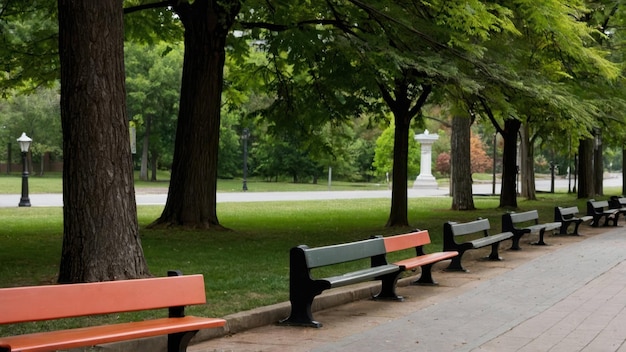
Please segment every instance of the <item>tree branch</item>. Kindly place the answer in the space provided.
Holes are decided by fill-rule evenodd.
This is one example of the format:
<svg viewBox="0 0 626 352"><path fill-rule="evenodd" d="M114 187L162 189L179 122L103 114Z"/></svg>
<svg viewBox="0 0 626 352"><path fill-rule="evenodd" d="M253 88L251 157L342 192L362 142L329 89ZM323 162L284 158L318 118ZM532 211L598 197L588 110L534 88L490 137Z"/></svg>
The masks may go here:
<svg viewBox="0 0 626 352"><path fill-rule="evenodd" d="M174 5L172 4L174 3L170 0L166 0L160 2L144 4L127 8L124 8L123 13L127 14L147 9L158 8L170 6Z"/></svg>

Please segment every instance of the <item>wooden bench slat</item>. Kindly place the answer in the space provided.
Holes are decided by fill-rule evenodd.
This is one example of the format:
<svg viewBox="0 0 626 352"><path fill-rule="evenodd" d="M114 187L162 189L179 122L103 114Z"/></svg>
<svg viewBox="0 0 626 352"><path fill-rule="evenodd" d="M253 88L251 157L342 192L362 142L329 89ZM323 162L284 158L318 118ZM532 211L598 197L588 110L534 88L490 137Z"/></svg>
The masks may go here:
<svg viewBox="0 0 626 352"><path fill-rule="evenodd" d="M519 213L510 213L513 223L520 223L529 221L533 221L539 218L539 215L537 210L530 210L532 211L527 211Z"/></svg>
<svg viewBox="0 0 626 352"><path fill-rule="evenodd" d="M389 264L390 265L384 265L373 267L368 269L364 269L352 272L337 276L329 277L322 279L328 281L333 288L371 280L379 276L387 274L394 273L398 271L398 266Z"/></svg>
<svg viewBox="0 0 626 352"><path fill-rule="evenodd" d="M387 253L410 248L414 248L418 246L423 246L431 243L430 237L428 231L424 230L423 231L419 231L405 234L395 235L384 238L385 249Z"/></svg>
<svg viewBox="0 0 626 352"><path fill-rule="evenodd" d="M473 245L474 249L476 249L488 246L511 238L514 235L510 232L506 232L502 233L479 238L471 241L468 241Z"/></svg>
<svg viewBox="0 0 626 352"><path fill-rule="evenodd" d="M307 265L309 268L313 268L346 262L371 257L385 252L384 241L379 238L371 239L348 243L305 249Z"/></svg>
<svg viewBox="0 0 626 352"><path fill-rule="evenodd" d="M411 270L424 265L433 263L453 258L459 254L455 251L449 251L447 252L438 252L426 254L419 256L398 261L394 262L394 264L404 268L404 270Z"/></svg>
<svg viewBox="0 0 626 352"><path fill-rule="evenodd" d="M35 321L63 318L163 308L174 306L205 304L206 298L203 275L186 275L185 276L165 277L63 285L53 285L5 288L0 290L0 324ZM34 306L31 302L38 302Z"/></svg>
<svg viewBox="0 0 626 352"><path fill-rule="evenodd" d="M10 348L15 351L48 351L58 349L67 349L113 342L118 341L122 338L126 340L143 338L193 330L222 327L227 322L223 319L213 318L205 318L189 316L180 318L167 318L110 325L89 327L6 337L0 337L0 347Z"/></svg>
<svg viewBox="0 0 626 352"><path fill-rule="evenodd" d="M455 236L459 236L464 235L490 230L490 224L488 219L480 219L464 223L451 223L451 227Z"/></svg>

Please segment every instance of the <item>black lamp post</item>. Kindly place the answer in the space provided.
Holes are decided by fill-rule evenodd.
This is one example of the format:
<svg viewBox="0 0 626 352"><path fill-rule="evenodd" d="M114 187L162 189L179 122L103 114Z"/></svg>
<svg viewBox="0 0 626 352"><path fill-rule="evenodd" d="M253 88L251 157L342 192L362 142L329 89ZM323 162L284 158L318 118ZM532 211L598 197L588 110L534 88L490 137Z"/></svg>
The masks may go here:
<svg viewBox="0 0 626 352"><path fill-rule="evenodd" d="M32 139L28 137L25 133L21 133L23 134L16 140L19 144L21 150L22 156L23 169L22 178L22 192L20 201L18 205L20 207L30 207L31 205L29 197L28 186L28 180L29 174L27 164L27 155Z"/></svg>
<svg viewBox="0 0 626 352"><path fill-rule="evenodd" d="M247 191L248 190L247 183L247 173L248 169L247 164L247 146L248 138L250 137L250 133L248 128L244 128L243 131L242 137L243 141L243 191Z"/></svg>

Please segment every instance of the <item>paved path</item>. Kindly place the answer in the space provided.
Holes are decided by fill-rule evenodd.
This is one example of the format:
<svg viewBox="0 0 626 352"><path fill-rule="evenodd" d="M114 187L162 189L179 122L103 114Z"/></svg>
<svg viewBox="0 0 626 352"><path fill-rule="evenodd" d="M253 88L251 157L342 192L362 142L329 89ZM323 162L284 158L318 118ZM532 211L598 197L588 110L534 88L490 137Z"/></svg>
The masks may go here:
<svg viewBox="0 0 626 352"><path fill-rule="evenodd" d="M277 201L320 200L371 198L386 198L391 199L391 190L386 189L375 191L326 191L304 192L231 192L217 193L217 202L244 202ZM167 188L163 188L156 191L147 192L141 189L137 189L136 196L137 205L164 205L167 198ZM61 194L30 194L31 206L36 207L62 206L63 199ZM440 196L449 196L449 188L427 189L416 189L408 188L408 198ZM0 199L0 207L17 207L21 196L17 194L1 194ZM473 194L492 194L494 186L490 183L475 183L473 187ZM541 179L536 181L537 190L546 191L550 190L550 180ZM621 176L614 176L604 180L604 186L610 186L621 185ZM568 180L560 178L555 181L555 189L568 190ZM500 184L496 184L495 190L497 195L500 191Z"/></svg>
<svg viewBox="0 0 626 352"><path fill-rule="evenodd" d="M360 351L431 351L435 352L456 351L517 351L521 352L542 351L584 351L591 352L626 351L626 229L612 228L604 233L576 238L564 236L549 237L552 247L524 246L522 251L504 251L505 261L499 263L472 261L466 263L472 273L434 273L442 285L438 287L407 287L399 289L399 293L408 296L405 302L374 302L365 300L315 313L315 318L325 324L321 329L266 326L230 336L207 341L191 347L189 351L202 352L248 351ZM582 231L589 232L599 230L586 227Z"/></svg>

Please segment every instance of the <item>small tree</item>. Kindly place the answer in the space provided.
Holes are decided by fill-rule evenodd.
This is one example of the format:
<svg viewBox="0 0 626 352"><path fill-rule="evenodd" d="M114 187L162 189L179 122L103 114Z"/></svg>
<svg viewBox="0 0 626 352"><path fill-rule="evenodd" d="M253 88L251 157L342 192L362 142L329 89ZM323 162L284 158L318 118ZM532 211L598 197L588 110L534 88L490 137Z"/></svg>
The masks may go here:
<svg viewBox="0 0 626 352"><path fill-rule="evenodd" d="M450 153L444 152L439 154L436 161L436 165L435 170L442 175L449 176L451 171L450 157Z"/></svg>
<svg viewBox="0 0 626 352"><path fill-rule="evenodd" d="M376 145L373 165L377 176L382 177L387 173L391 174L393 170L394 140L395 136L394 132L395 128L393 122L388 128L384 130L380 137L376 141ZM417 175L419 172L419 167L420 153L417 142L413 138L413 134L412 130L409 134L409 146L407 176L412 175Z"/></svg>
<svg viewBox="0 0 626 352"><path fill-rule="evenodd" d="M492 158L488 156L484 148L484 145L478 136L472 135L470 139L471 166L471 173L481 173L485 172L491 168L493 162Z"/></svg>

